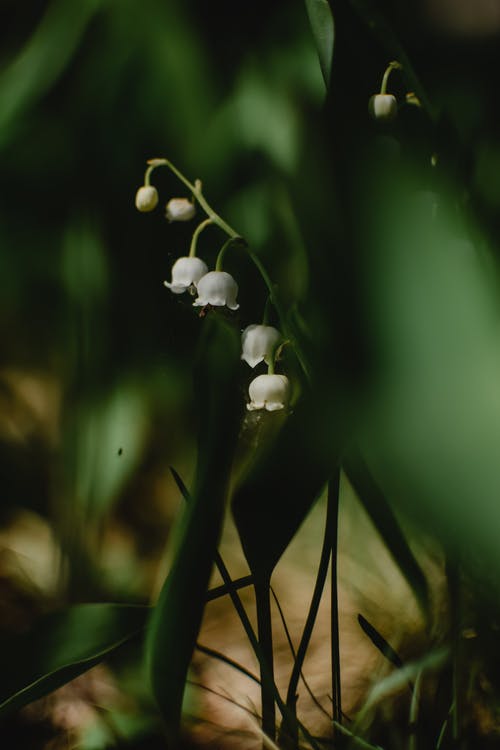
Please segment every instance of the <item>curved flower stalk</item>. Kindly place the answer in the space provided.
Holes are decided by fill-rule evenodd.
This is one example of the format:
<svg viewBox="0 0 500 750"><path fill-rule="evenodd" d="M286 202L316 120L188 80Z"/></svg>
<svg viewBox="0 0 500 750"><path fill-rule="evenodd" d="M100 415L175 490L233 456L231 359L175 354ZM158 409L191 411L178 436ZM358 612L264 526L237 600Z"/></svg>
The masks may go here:
<svg viewBox="0 0 500 750"><path fill-rule="evenodd" d="M288 405L290 398L290 383L288 379L285 375L275 374L264 374L256 377L249 385L249 391L250 401L247 405L248 411L260 410L275 411L284 409Z"/></svg>
<svg viewBox="0 0 500 750"><path fill-rule="evenodd" d="M164 285L168 288L175 294L183 293L187 290L194 291L198 283L208 272L208 268L204 261L196 257L179 257L172 267L172 282L164 281Z"/></svg>
<svg viewBox="0 0 500 750"><path fill-rule="evenodd" d="M276 348L281 339L281 334L277 329L271 326L252 324L245 329L242 334L242 350L241 359L247 362L248 365L253 368L262 361L269 365L273 359Z"/></svg>
<svg viewBox="0 0 500 750"><path fill-rule="evenodd" d="M291 330L275 287L260 258L248 246L246 242L233 227L228 224L210 205L203 194L201 181L197 178L193 183L169 160L163 157L148 160L144 180L144 186L149 186L152 172L159 167L167 167L191 193L191 199L171 199L183 201L186 210L192 213L195 201L206 215L206 219L198 226L193 235L189 257L196 256L196 243L198 235L203 228L211 224L222 230L229 238L220 251L214 271L207 273L197 281L193 278L189 287L184 280L173 274L171 282L167 282L166 286L174 291L173 286L177 287L176 293L180 293L188 287L193 291L195 287L199 293L193 305L200 307L210 306L219 307L225 306L234 311L239 308L236 298L238 287L234 278L222 270L222 261L226 250L231 246L239 246L244 248L247 255L257 268L269 293L269 298L275 309L283 332L292 345L306 378L310 378L309 368L298 341ZM172 208L170 200L168 206Z"/></svg>
<svg viewBox="0 0 500 750"><path fill-rule="evenodd" d="M403 68L398 61L392 61L388 66L383 77L380 93L374 95L370 98L369 105L369 111L373 118L382 121L391 121L397 116L398 108L395 96L387 93L387 88L389 76L392 70Z"/></svg>
<svg viewBox="0 0 500 750"><path fill-rule="evenodd" d="M206 273L198 282L197 285L198 296L193 305L195 306L204 307L208 305L218 307L225 306L232 310L236 310L240 307L236 300L238 289L238 285L232 276L224 271L217 270Z"/></svg>

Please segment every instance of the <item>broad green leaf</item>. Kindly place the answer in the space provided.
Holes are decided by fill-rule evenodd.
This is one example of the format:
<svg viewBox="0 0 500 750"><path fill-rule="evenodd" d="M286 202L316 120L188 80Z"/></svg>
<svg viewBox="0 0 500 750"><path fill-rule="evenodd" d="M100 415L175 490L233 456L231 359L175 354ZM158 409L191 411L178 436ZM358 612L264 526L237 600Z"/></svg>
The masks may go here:
<svg viewBox="0 0 500 750"><path fill-rule="evenodd" d="M252 573L256 579L265 580L269 578L276 564L300 526L325 484L335 460L327 453L318 436L323 426L323 420L311 397L304 393L294 413L289 416L274 442L260 453L253 468L235 491L233 498L233 513L245 555ZM280 414L263 412L259 419L266 421L284 418Z"/></svg>
<svg viewBox="0 0 500 750"><path fill-rule="evenodd" d="M27 632L2 638L0 642L0 717L48 694L96 665L114 650L145 628L149 607L114 604L84 604L74 606L62 611L43 616Z"/></svg>
<svg viewBox="0 0 500 750"><path fill-rule="evenodd" d="M500 480L498 449L500 442L500 310L496 262L479 226L464 222L458 209L460 188L439 191L437 211L432 211L419 193L419 182L397 180L384 197L385 210L380 211L380 229L374 234L364 262L371 285L367 314L373 323L373 338L380 366L378 382L364 413L361 442L364 455L386 496L417 518L427 530L441 539L452 557L458 553L463 567L482 579L483 590L497 595L500 565L500 548L498 543Z"/></svg>
<svg viewBox="0 0 500 750"><path fill-rule="evenodd" d="M172 565L149 623L146 657L154 694L165 722L169 742L174 748L177 744L183 694L188 668L195 645L204 607L210 574L220 534L234 447L237 439L242 405L242 399L237 387L240 348L239 335L223 321L212 314L206 321L200 348L200 356L196 372L199 424L198 465L193 489L190 493L190 501L186 506L178 536Z"/></svg>
<svg viewBox="0 0 500 750"><path fill-rule="evenodd" d="M407 541L391 508L360 455L353 452L343 462L344 471L365 509L382 538L397 565L410 586L423 613L428 613L429 597L427 580Z"/></svg>
<svg viewBox="0 0 500 750"><path fill-rule="evenodd" d="M331 9L328 0L306 0L306 7L317 48L321 68L325 84L328 88L333 55L334 35L334 21Z"/></svg>

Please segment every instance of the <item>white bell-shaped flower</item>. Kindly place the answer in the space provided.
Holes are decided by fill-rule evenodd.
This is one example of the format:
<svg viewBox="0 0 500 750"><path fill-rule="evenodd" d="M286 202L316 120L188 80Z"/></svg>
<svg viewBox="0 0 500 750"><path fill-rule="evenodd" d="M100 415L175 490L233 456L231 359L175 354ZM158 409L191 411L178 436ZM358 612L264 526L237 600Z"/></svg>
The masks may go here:
<svg viewBox="0 0 500 750"><path fill-rule="evenodd" d="M232 310L238 309L239 305L236 301L238 290L238 285L232 276L228 273L224 271L211 271L202 277L197 284L198 298L193 302L194 306L199 306L203 307L207 305L216 306L226 306Z"/></svg>
<svg viewBox="0 0 500 750"><path fill-rule="evenodd" d="M182 293L194 286L196 287L201 278L207 274L208 270L207 266L202 260L197 257L181 257L177 259L172 268L172 282L164 281L164 285L170 289L173 293L178 294Z"/></svg>
<svg viewBox="0 0 500 750"><path fill-rule="evenodd" d="M242 334L242 352L241 357L249 366L253 368L259 363L264 361L269 365L277 345L280 340L281 336L278 330L272 326L252 324L245 329Z"/></svg>
<svg viewBox="0 0 500 750"><path fill-rule="evenodd" d="M158 203L158 193L155 187L150 185L142 185L137 191L135 198L135 204L137 209L142 212L148 212L153 210Z"/></svg>
<svg viewBox="0 0 500 750"><path fill-rule="evenodd" d="M286 376L279 374L265 374L257 376L250 384L249 389L250 402L247 405L247 409L251 411L264 409L268 411L275 411L283 409L288 405L290 394L290 383Z"/></svg>
<svg viewBox="0 0 500 750"><path fill-rule="evenodd" d="M380 93L371 97L369 103L369 111L373 118L378 120L389 121L393 120L396 116L398 111L396 98L391 94L384 94Z"/></svg>
<svg viewBox="0 0 500 750"><path fill-rule="evenodd" d="M196 212L195 206L191 201L186 198L171 198L166 205L166 217L168 221L188 221L192 219Z"/></svg>

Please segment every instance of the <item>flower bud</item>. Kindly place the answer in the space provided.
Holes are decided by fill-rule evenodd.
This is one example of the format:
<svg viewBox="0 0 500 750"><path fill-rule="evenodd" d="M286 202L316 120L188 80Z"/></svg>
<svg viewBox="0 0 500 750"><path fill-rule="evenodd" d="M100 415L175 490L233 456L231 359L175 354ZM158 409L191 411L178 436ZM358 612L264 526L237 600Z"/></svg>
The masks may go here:
<svg viewBox="0 0 500 750"><path fill-rule="evenodd" d="M247 327L242 334L242 353L241 357L249 366L253 368L263 360L269 365L281 336L279 332L276 328L270 326L253 324Z"/></svg>
<svg viewBox="0 0 500 750"><path fill-rule="evenodd" d="M238 290L237 283L231 275L223 271L211 271L202 277L197 284L198 297L192 305L203 307L207 305L216 306L226 306L232 310L238 309L239 305L236 301Z"/></svg>
<svg viewBox="0 0 500 750"><path fill-rule="evenodd" d="M139 188L135 197L135 204L137 209L142 212L150 212L155 208L158 202L158 193L155 187L150 185L144 185Z"/></svg>
<svg viewBox="0 0 500 750"><path fill-rule="evenodd" d="M166 205L166 217L168 221L188 221L192 219L196 212L195 206L191 201L186 198L171 198Z"/></svg>
<svg viewBox="0 0 500 750"><path fill-rule="evenodd" d="M374 119L385 121L391 121L397 116L397 102L395 97L391 94L376 94L371 97L369 103L369 112Z"/></svg>
<svg viewBox="0 0 500 750"><path fill-rule="evenodd" d="M172 268L172 282L164 281L164 285L176 294L182 293L194 286L195 288L200 279L207 274L208 270L207 265L202 260L197 257L181 257L177 259Z"/></svg>
<svg viewBox="0 0 500 750"><path fill-rule="evenodd" d="M250 403L247 404L247 409L251 411L264 409L268 411L275 411L283 409L288 405L290 394L290 384L287 376L276 374L265 374L257 376L250 384L249 389Z"/></svg>

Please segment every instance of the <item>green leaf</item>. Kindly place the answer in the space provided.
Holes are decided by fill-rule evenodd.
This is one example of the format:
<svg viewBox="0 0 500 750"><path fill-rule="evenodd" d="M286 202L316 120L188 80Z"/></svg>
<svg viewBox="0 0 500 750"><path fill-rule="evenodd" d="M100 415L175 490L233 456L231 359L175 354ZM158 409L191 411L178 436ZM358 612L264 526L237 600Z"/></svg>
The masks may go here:
<svg viewBox="0 0 500 750"><path fill-rule="evenodd" d="M427 615L429 608L429 594L427 580L407 541L391 508L360 455L353 452L342 462L343 469L358 497L382 538L397 565L410 586L424 615Z"/></svg>
<svg viewBox="0 0 500 750"><path fill-rule="evenodd" d="M233 513L243 549L251 571L256 580L268 580L274 568L323 488L336 461L329 455L325 454L324 446L318 439L323 420L309 393L304 392L294 413L289 416L274 442L262 451L250 473L235 491L233 497ZM264 422L283 418L282 414L265 412L259 417Z"/></svg>
<svg viewBox="0 0 500 750"><path fill-rule="evenodd" d="M221 530L233 453L239 429L242 401L237 385L240 350L239 336L236 331L215 315L210 315L205 321L200 349L201 353L196 373L198 397L199 432L198 465L194 486L184 512L172 564L149 624L146 657L154 694L165 722L169 744L173 747L177 746L182 702L188 668L201 622L210 574Z"/></svg>
<svg viewBox="0 0 500 750"><path fill-rule="evenodd" d="M334 21L331 9L328 0L305 0L306 7L316 44L321 68L325 84L328 88L329 82L333 55L334 37Z"/></svg>
<svg viewBox="0 0 500 750"><path fill-rule="evenodd" d="M397 668L402 668L404 665L402 659L398 654L386 640L366 618L362 614L358 614L358 621L361 628L375 646L383 655L389 661Z"/></svg>
<svg viewBox="0 0 500 750"><path fill-rule="evenodd" d="M24 633L2 638L0 648L0 717L48 694L96 665L118 647L141 631L146 623L149 607L113 604L84 604L73 606L66 610L41 617L30 630Z"/></svg>
<svg viewBox="0 0 500 750"><path fill-rule="evenodd" d="M2 104L0 115L0 141L3 145L13 131L16 120L51 87L61 74L74 54L88 25L101 5L100 0L93 0L71 5L64 0L54 0L48 6L43 17L31 37L13 60L4 69L0 76L0 97Z"/></svg>

